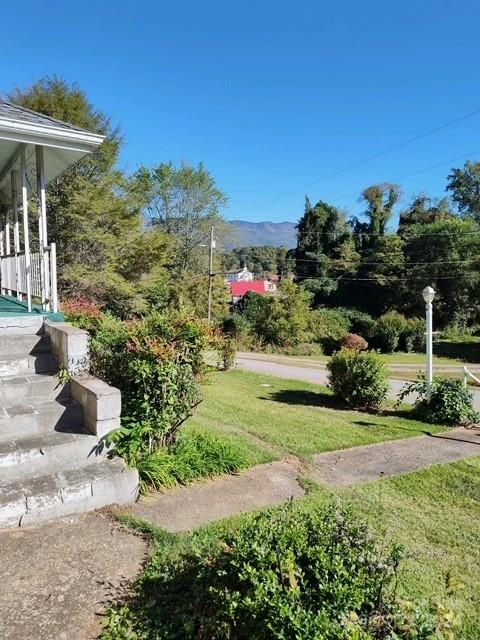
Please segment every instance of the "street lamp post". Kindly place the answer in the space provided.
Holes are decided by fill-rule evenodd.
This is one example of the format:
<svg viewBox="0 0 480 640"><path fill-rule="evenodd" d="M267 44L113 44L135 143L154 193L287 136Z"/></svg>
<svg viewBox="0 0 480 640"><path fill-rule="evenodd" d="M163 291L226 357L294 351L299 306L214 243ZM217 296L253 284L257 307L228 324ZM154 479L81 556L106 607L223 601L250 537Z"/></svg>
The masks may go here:
<svg viewBox="0 0 480 640"><path fill-rule="evenodd" d="M435 292L433 288L429 286L427 286L422 293L426 306L426 353L427 357L426 372L426 377L428 389L428 398L430 398L431 390L433 379L433 322L433 312L432 303L435 296Z"/></svg>

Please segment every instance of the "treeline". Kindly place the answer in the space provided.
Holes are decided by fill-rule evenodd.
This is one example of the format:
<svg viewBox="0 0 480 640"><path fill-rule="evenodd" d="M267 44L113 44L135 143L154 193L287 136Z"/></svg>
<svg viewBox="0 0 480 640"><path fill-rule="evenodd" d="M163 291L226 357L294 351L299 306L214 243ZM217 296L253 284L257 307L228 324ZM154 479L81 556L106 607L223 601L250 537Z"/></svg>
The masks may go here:
<svg viewBox="0 0 480 640"><path fill-rule="evenodd" d="M259 246L251 246L235 248L229 251L225 249L220 255L220 263L222 272L229 271L235 269L239 270L245 266L259 278L263 277L267 278L275 274L282 276L287 275L292 272L293 264L292 258L287 256L289 252L288 248L282 246L276 247L265 245Z"/></svg>
<svg viewBox="0 0 480 640"><path fill-rule="evenodd" d="M432 285L438 293L434 302L437 327L455 326L460 329L474 326L480 321L480 165L469 162L461 169L454 169L447 179L446 187L451 197L435 200L426 195L416 196L400 213L396 231L388 230L401 194L398 184L380 184L365 189L361 196L365 206L364 217L347 220L343 211L321 200L314 207L306 198L305 211L299 222L297 247L287 255L294 263L295 280L304 289L311 293L313 306L359 308L377 317L393 309L409 316L423 316L424 305L421 292L426 285Z"/></svg>

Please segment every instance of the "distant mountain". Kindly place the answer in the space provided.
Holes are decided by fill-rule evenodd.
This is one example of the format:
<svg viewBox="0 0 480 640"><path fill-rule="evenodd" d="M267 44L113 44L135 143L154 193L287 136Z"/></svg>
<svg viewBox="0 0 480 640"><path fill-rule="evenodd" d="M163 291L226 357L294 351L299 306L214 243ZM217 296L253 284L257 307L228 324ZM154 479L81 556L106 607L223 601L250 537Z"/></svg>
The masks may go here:
<svg viewBox="0 0 480 640"><path fill-rule="evenodd" d="M251 222L239 220L231 220L231 224L235 227L236 231L235 236L231 242L225 243L228 248L247 246L259 246L263 245L272 246L285 246L293 249L296 245L296 224L289 222L274 223L272 222Z"/></svg>

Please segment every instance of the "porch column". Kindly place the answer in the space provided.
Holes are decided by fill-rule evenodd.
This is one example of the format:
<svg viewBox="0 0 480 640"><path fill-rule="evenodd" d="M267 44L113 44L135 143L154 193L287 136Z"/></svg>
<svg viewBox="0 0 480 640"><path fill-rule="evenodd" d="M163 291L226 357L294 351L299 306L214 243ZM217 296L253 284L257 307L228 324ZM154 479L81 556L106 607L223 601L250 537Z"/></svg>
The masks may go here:
<svg viewBox="0 0 480 640"><path fill-rule="evenodd" d="M10 274L11 266L11 262L9 258L11 252L11 248L10 244L11 238L10 213L8 208L5 215L5 247L7 259L6 264L6 268L7 286L9 286L11 282L11 272ZM7 295L11 295L13 291L9 288L7 288Z"/></svg>
<svg viewBox="0 0 480 640"><path fill-rule="evenodd" d="M0 229L0 264L1 268L0 277L1 287L0 292L3 296L6 292L4 287L5 279L5 261L1 259L5 254L4 235L5 237L3 226ZM0 216L0 225L3 225L3 221Z"/></svg>
<svg viewBox="0 0 480 640"><path fill-rule="evenodd" d="M16 172L12 170L10 174L11 180L11 195L12 201L13 223L14 251L15 255L16 283L16 287L17 299L22 300L20 272L20 259L18 254L20 253L20 237L19 228L18 205L18 200L17 183Z"/></svg>
<svg viewBox="0 0 480 640"><path fill-rule="evenodd" d="M41 295L42 307L46 310L50 310L50 289L49 285L50 281L48 254L46 250L48 246L47 235L46 198L44 150L42 146L36 145L35 149L36 155L37 194L39 205L39 246L41 279Z"/></svg>
<svg viewBox="0 0 480 640"><path fill-rule="evenodd" d="M31 268L31 262L29 236L28 213L28 180L26 162L26 145L22 142L20 155L21 173L22 205L23 224L24 236L25 265L26 277L27 301L27 307L29 312L31 312L32 308Z"/></svg>

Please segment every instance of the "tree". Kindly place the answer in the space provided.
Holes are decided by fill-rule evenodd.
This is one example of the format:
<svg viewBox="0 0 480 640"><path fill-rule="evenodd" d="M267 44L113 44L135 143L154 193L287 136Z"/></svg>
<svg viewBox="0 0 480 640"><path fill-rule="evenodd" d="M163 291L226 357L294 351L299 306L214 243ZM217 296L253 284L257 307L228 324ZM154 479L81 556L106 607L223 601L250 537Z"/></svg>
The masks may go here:
<svg viewBox="0 0 480 640"><path fill-rule="evenodd" d="M423 314L422 289L427 285L432 285L437 292L435 300L435 316L438 327L452 323L464 328L480 320L479 306L480 300L480 226L472 220L464 220L453 218L429 224L413 226L406 238L405 251L405 273L406 283L405 300L409 310L414 316Z"/></svg>
<svg viewBox="0 0 480 640"><path fill-rule="evenodd" d="M313 207L306 196L304 214L297 225L297 247L292 253L295 263L295 274L297 279L305 288L319 296L330 295L336 288L335 260L341 260L346 250L345 245L349 244L350 234L343 212L321 200Z"/></svg>
<svg viewBox="0 0 480 640"><path fill-rule="evenodd" d="M402 234L406 232L414 225L421 224L429 224L447 219L453 218L455 214L453 212L448 198L433 199L424 193L414 197L408 207L400 213L398 233Z"/></svg>
<svg viewBox="0 0 480 640"><path fill-rule="evenodd" d="M369 187L362 192L361 200L367 204L367 208L365 214L368 219L368 226L367 230L369 234L381 235L385 234L387 225L392 216L394 206L398 201L401 195L401 191L398 185L390 183L374 185Z"/></svg>
<svg viewBox="0 0 480 640"><path fill-rule="evenodd" d="M480 162L475 162L467 161L462 169L456 168L452 169L452 173L448 176L448 180L446 190L451 192L452 196L452 200L456 203L460 211L463 215L471 217L478 222L480 222Z"/></svg>
<svg viewBox="0 0 480 640"><path fill-rule="evenodd" d="M138 183L129 179L115 168L122 141L118 128L112 126L110 118L92 105L79 87L55 76L40 80L27 89L15 89L9 96L10 100L20 105L105 136L105 140L99 148L50 184L47 191L47 211L49 238L57 243L60 294L86 294L101 304L124 315L142 310L144 304L138 284L154 266L164 261L168 243L166 238L143 232L142 200L138 196Z"/></svg>
<svg viewBox="0 0 480 640"><path fill-rule="evenodd" d="M201 252L201 247L209 243L209 228L214 225L217 238L222 237L228 226L220 212L221 208L227 204L227 197L217 186L213 177L201 163L195 168L184 162L179 168L169 161L152 168L141 167L135 176L139 190L149 215L152 226L165 232L172 238L175 248L172 268L177 275L184 276L187 272L201 269L199 265L205 255L205 251Z"/></svg>

